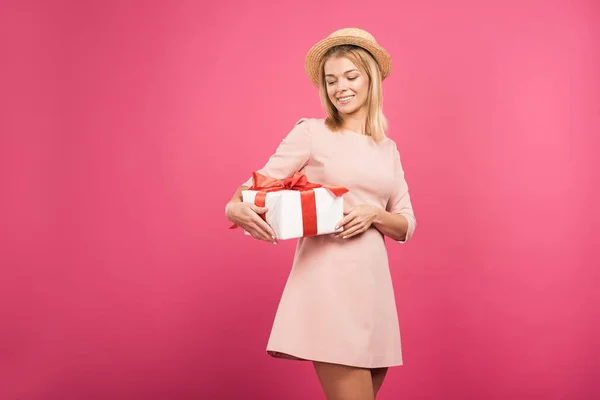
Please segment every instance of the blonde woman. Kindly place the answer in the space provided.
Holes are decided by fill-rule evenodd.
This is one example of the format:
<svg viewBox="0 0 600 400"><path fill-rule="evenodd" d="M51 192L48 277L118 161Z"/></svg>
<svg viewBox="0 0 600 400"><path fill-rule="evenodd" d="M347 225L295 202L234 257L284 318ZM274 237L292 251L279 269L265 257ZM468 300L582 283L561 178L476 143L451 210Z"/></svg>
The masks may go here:
<svg viewBox="0 0 600 400"><path fill-rule="evenodd" d="M319 93L327 115L325 119L303 118L291 130L259 173L278 179L288 178L296 171L303 172L311 183L345 186L350 191L344 195L344 217L339 223L341 231L335 234L299 238L291 271L275 317L266 352L274 357L312 362L326 397L330 400L369 400L375 398L389 367L402 365L400 332L384 237L402 243L409 240L415 230L416 222L399 154L395 142L386 136L387 124L382 109L382 82L391 72L391 58L368 32L359 29L347 28L335 32L312 47L306 56L306 71ZM252 185L251 177L237 191L226 207L227 218L256 238L276 243L275 233L260 216L266 209L242 202L241 192Z"/></svg>

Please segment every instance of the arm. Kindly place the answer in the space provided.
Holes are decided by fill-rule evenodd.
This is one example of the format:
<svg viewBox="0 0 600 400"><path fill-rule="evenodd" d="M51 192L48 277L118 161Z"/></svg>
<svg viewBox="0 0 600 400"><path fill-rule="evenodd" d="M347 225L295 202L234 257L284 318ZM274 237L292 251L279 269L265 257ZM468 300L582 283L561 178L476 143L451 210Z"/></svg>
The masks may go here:
<svg viewBox="0 0 600 400"><path fill-rule="evenodd" d="M377 229L383 234L398 242L405 242L407 238L407 234L409 229L409 224L407 218L400 214L394 214L382 209L377 208L375 218L372 224Z"/></svg>
<svg viewBox="0 0 600 400"><path fill-rule="evenodd" d="M388 201L385 209L372 205L360 205L353 208L338 224L338 226L343 226L343 230L334 235L345 239L355 236L364 232L372 226L377 229L383 234L400 243L404 243L410 239L416 227L416 220L414 216L407 184L404 178L404 173L401 166L399 155L396 150L394 165L395 170L394 187L395 189Z"/></svg>
<svg viewBox="0 0 600 400"><path fill-rule="evenodd" d="M257 171L262 174L277 179L286 179L302 168L308 162L311 152L311 144L309 123L303 119L298 122L287 136L283 139L273 155L269 159L263 168ZM253 183L251 177L238 188L226 206L226 214L228 219L237 225L243 228L255 238L268 241L276 242L274 230L258 215L267 211L266 207L258 207L253 204L243 203L242 198L242 191L249 189Z"/></svg>
<svg viewBox="0 0 600 400"><path fill-rule="evenodd" d="M247 190L251 187L244 185L240 185L242 186L239 186L232 198L227 204L238 203L243 202L242 191Z"/></svg>
<svg viewBox="0 0 600 400"><path fill-rule="evenodd" d="M242 185L237 190L233 197L227 204L225 210L227 218L236 225L241 227L255 238L261 240L277 243L274 230L259 216L267 211L267 207L259 207L254 204L244 203L242 200L242 192L250 187Z"/></svg>
<svg viewBox="0 0 600 400"><path fill-rule="evenodd" d="M371 227L378 229L382 234L402 243L406 241L409 236L410 228L409 220L403 215L389 212L377 206L371 205L360 205L355 207L337 224L344 227L342 231L334 235L346 239L355 236L364 232Z"/></svg>
<svg viewBox="0 0 600 400"><path fill-rule="evenodd" d="M377 221L374 226L387 236L400 243L404 243L411 238L416 228L416 221L410 197L408 185L405 178L405 174L401 163L399 151L395 149L394 161L395 175L395 189L386 206L386 210L378 215Z"/></svg>
<svg viewBox="0 0 600 400"><path fill-rule="evenodd" d="M297 171L301 170L306 164L310 158L311 152L311 133L309 123L305 118L297 122L293 128L281 142L274 153L270 157L265 166L257 171L263 175L277 179L283 180L290 177ZM251 176L247 181L242 184L245 186L252 186L253 182Z"/></svg>

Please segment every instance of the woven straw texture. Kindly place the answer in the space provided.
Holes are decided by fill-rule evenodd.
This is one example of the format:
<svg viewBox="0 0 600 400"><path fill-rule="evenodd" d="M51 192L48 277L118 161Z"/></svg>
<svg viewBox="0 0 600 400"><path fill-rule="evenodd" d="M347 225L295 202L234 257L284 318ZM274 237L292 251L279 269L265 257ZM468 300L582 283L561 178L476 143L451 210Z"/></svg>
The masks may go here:
<svg viewBox="0 0 600 400"><path fill-rule="evenodd" d="M377 43L374 37L366 31L356 28L345 28L335 31L326 38L320 41L312 47L306 55L305 64L305 69L307 74L314 85L318 87L320 85L319 78L319 63L324 54L332 47L347 44L359 46L370 52L377 62L384 80L391 72L392 68L392 61L387 51Z"/></svg>

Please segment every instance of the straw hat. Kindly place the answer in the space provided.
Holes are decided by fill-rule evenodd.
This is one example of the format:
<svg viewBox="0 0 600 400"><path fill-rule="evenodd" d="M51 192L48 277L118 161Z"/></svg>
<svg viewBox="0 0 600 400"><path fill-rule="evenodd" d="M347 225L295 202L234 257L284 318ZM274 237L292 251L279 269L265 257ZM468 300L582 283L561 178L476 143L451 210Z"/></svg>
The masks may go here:
<svg viewBox="0 0 600 400"><path fill-rule="evenodd" d="M312 47L306 55L305 64L305 70L311 80L315 86L319 87L319 64L324 54L332 47L347 44L359 46L366 50L374 57L378 64L382 75L382 81L390 74L392 67L391 57L385 49L379 45L371 34L364 30L356 28L345 28L336 31L320 41Z"/></svg>

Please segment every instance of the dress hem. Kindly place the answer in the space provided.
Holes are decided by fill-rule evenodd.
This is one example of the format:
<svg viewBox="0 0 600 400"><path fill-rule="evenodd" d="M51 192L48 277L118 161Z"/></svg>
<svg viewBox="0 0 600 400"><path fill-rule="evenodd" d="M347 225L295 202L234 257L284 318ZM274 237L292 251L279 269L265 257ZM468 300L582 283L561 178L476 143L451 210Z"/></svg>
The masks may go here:
<svg viewBox="0 0 600 400"><path fill-rule="evenodd" d="M293 361L301 361L320 362L343 365L352 367L373 369L374 368L384 368L404 366L402 362L396 362L380 364L370 364L354 363L345 361L341 361L329 359L325 359L320 357L308 356L301 356L297 353L288 352L284 351L276 350L270 348L266 350L267 355L271 356L273 358L288 360Z"/></svg>

